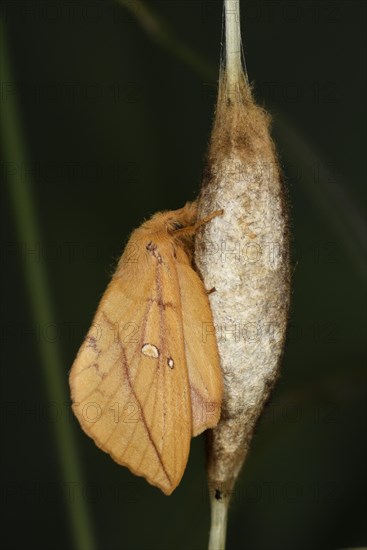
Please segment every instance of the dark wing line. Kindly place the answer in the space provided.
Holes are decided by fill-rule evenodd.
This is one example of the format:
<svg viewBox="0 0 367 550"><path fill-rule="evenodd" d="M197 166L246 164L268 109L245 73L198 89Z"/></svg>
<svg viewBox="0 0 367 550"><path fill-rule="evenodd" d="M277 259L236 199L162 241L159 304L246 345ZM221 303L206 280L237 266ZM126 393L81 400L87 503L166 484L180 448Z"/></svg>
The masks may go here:
<svg viewBox="0 0 367 550"><path fill-rule="evenodd" d="M133 361L136 356L140 352L145 340L145 331L149 314L152 304L151 302L147 302L144 318L143 330L141 334L140 340L137 345L133 354L131 361ZM120 456L121 460L124 455L127 449L134 437L138 426L136 425L129 438L127 442L124 451ZM143 406L145 406L146 402L149 397L149 392L153 383L153 381L149 387L147 394L146 400L144 401ZM137 378L140 370L140 361L137 368L137 373L135 379ZM123 347L122 341L119 341L119 345ZM142 407L137 399L137 401L139 404L140 408ZM131 385L133 383L129 377ZM126 363L127 365L127 358ZM125 356L126 359L126 353Z"/></svg>
<svg viewBox="0 0 367 550"><path fill-rule="evenodd" d="M170 484L172 484L172 481L166 469L161 455L154 441L151 436L144 413L140 402L136 394L131 381L125 351L123 346L120 341L121 355L122 359L121 363L131 392L137 403L140 409L141 414L141 418L143 422L143 425L149 440L154 448L155 452L163 470Z"/></svg>
<svg viewBox="0 0 367 550"><path fill-rule="evenodd" d="M164 360L166 350L167 334L166 328L165 309L174 305L170 303L164 304L162 296L162 276L161 272L162 264L157 261L156 267L157 271L156 280L157 300L151 299L148 300L143 319L144 318L140 341L134 351L131 361L133 361L140 351L145 339L146 328L149 315L153 303L156 303L159 308L160 324L160 331L159 348L161 352L159 358L156 369L158 376L162 376L161 372L163 369L163 386L166 375ZM120 349L120 355L105 374L103 380L113 372L118 365L121 365L124 373L121 381L117 388L104 407L103 414L105 414L112 401L126 378L131 394L139 407L144 428L147 434L148 439L156 454L161 468L171 485L172 481L167 471L161 454L157 446L150 433L146 419L144 415L143 408L150 396L149 394L153 381L148 389L146 398L142 406L135 392L129 371L125 349L120 339L116 343ZM124 450L120 457L122 461L127 449L134 437L138 425L136 425L127 442ZM95 391L101 391L98 383L83 399L80 403L82 403L90 397ZM118 422L108 437L101 445L105 446L113 435L118 427ZM164 431L166 410L166 402L164 394L163 397L164 401L163 416L163 435ZM111 326L114 325L102 309L102 314L106 322ZM153 422L156 408L154 404L158 401L155 398L153 409ZM145 449L138 467L138 469L144 459L146 449ZM89 368L94 365L90 365L80 371L77 376ZM138 364L137 375L138 376L140 369ZM92 426L89 430L93 431ZM176 448L174 451L176 457ZM149 443L147 443L146 448L148 447ZM157 392L159 384L157 384Z"/></svg>
<svg viewBox="0 0 367 550"><path fill-rule="evenodd" d="M142 346L144 341L145 335L145 331L147 323L147 319L149 312L150 307L148 303L144 311L143 321L143 325L142 334L140 338L140 341L136 347L133 354L132 361L136 355L138 351ZM113 395L109 400L106 405L103 412L104 414L112 400L123 384L124 380L121 376L121 380L117 387L117 388ZM118 421L115 426L108 436L103 445L107 444L108 442L114 434L119 425ZM128 441L124 451L125 452L127 447L130 443L135 433L137 426L134 430ZM114 367L119 364L119 356L114 363ZM120 347L123 345L120 339L116 343ZM103 314L106 320L109 319L103 310Z"/></svg>
<svg viewBox="0 0 367 550"><path fill-rule="evenodd" d="M173 279L170 268L170 264L165 262L161 263L157 263L158 268L157 271L156 281L158 292L159 300L160 324L161 328L160 335L160 349L162 349L161 357L163 362L162 366L164 381L165 381L167 374L167 368L164 359L170 355L167 344L168 340L166 312L166 307L171 307L176 313L176 315L179 319L181 326L181 336L183 340L183 347L182 352L185 363L181 368L186 368L186 373L189 384L187 367L186 352L184 334L184 330L182 312L181 308L177 309L171 302L163 303L162 276L161 269L163 265L166 269L171 280ZM180 304L182 304L181 291L179 284L179 279L176 265L174 262L175 279L180 299ZM166 400L164 395L163 397L164 401L163 424L165 427L166 409ZM177 448L176 444L173 449L174 451L174 463L176 466ZM190 401L190 392L188 392L188 398Z"/></svg>
<svg viewBox="0 0 367 550"><path fill-rule="evenodd" d="M161 267L161 263L157 261L156 274L156 284L157 300L156 302L159 309L160 324L159 337L159 349L160 351L156 367L157 376L160 377L163 369L163 376L165 380L165 377L164 361L162 365L162 362L164 356L163 339L162 334L164 331L164 318L163 313L164 311L162 295ZM165 394L162 396L164 408L163 409L163 424L162 431L164 435L165 429L166 405ZM152 414L152 424L153 426L156 414L156 408L157 398L154 402ZM148 302L148 306L147 318L154 302L151 298ZM148 444L148 443L147 443L139 463L139 468L143 461ZM156 386L156 396L158 391L159 383ZM149 397L149 393L151 385L147 393L147 400ZM145 333L144 335L144 342L145 340ZM164 379L163 381L163 388L164 386ZM133 433L135 433L136 427L135 429ZM145 406L146 401L144 401ZM157 469L156 473L158 473Z"/></svg>
<svg viewBox="0 0 367 550"><path fill-rule="evenodd" d="M160 353L159 360L157 365L158 375L159 375L160 360L162 361L163 379L163 388L165 388L166 370L164 367L165 347L166 325L164 312L164 308L158 303L160 324L159 339L159 345ZM157 294L160 302L163 303L162 288L162 283L161 264L157 263L156 282L157 290ZM163 433L165 433L166 413L166 398L165 393L162 397L163 401Z"/></svg>
<svg viewBox="0 0 367 550"><path fill-rule="evenodd" d="M142 332L141 339L135 350L131 360L135 359L136 353L140 352L142 346L145 340L145 331L150 311L154 303L158 304L160 319L159 344L160 354L156 365L157 376L162 377L162 372L165 380L166 375L166 371L164 363L164 359L166 352L167 333L165 329L166 325L165 312L166 306L163 301L162 292L162 277L161 273L162 263L157 260L156 270L156 284L157 300L151 299L147 300L147 306L144 318L144 328ZM153 381L147 392L147 396L142 406L135 393L132 389L132 382L130 376L128 382L132 392L138 404L141 414L144 426L148 434L148 437L154 448L164 472L167 476L171 484L172 482L163 464L162 458L160 453L150 434L143 412L143 408L150 396L149 394ZM134 437L138 426L136 425L130 435L129 439L126 443L124 451L120 456L121 460ZM163 435L165 426L166 406L165 394L161 397L164 401L163 416ZM152 424L154 424L155 413L157 400L155 398L152 413ZM145 451L143 451L139 467L144 459ZM140 364L137 369L136 379L139 376ZM124 353L126 368L128 368L126 354ZM156 387L156 395L158 391L159 382ZM121 341L119 345L123 348ZM176 456L176 448L174 452ZM149 446L147 445L145 449Z"/></svg>
<svg viewBox="0 0 367 550"><path fill-rule="evenodd" d="M162 287L161 274L160 270L162 265L158 260L157 265L156 288L158 300L148 299L144 321L144 330L142 333L141 339L133 354L132 359L135 357L137 352L140 352L142 346L145 340L145 330L150 311L155 302L159 308L160 318L160 339L159 344L160 354L157 363L156 371L158 376L160 376L163 369L163 375L165 376L164 362L162 362L164 356L162 344L163 340L161 336L163 327L165 324L163 321L165 308L163 304L162 295ZM134 437L138 426L136 424L127 442L124 450L120 457L122 459L127 449ZM154 422L157 399L155 399L152 414L152 425ZM165 408L165 394L161 397L164 401L163 428L164 429L166 409ZM153 381L147 391L147 396L143 404L144 407L150 396L149 393L153 383ZM136 379L138 377L140 368L140 362L137 369ZM141 411L142 411L142 407L137 398L137 402ZM157 383L156 394L157 394L159 385ZM140 464L144 458L143 454Z"/></svg>
<svg viewBox="0 0 367 550"><path fill-rule="evenodd" d="M95 391L99 391L102 392L99 387L101 383L99 383L78 403L81 404L89 398ZM115 362L110 367L102 380L104 381L111 373L117 365L118 361L118 357ZM91 364L88 368L92 367L95 363ZM84 369L80 372L84 372L85 369ZM112 399L108 402L108 404L110 403Z"/></svg>

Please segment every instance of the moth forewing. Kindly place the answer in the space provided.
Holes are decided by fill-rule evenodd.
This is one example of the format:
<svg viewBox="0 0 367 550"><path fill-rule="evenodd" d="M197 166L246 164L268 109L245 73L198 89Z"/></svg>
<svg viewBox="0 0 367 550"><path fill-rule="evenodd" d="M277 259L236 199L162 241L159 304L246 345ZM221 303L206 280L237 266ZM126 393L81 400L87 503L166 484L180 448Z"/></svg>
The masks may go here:
<svg viewBox="0 0 367 550"><path fill-rule="evenodd" d="M218 422L220 410L221 384L216 341L203 342L201 336L202 323L212 323L209 302L202 282L193 269L184 242L174 236L175 228L190 226L195 222L196 206L190 203L181 210L157 214L133 233L111 282L102 298L90 330L71 369L70 380L73 409L84 431L118 463L128 467L135 474L143 477L169 495L177 486L183 475L189 455L190 438Z"/></svg>

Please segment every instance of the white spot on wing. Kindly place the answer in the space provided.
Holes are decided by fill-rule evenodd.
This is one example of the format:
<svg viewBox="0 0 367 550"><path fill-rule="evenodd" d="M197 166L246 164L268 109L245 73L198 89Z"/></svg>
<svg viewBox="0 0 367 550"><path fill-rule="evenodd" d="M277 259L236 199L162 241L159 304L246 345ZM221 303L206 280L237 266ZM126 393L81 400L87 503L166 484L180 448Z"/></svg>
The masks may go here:
<svg viewBox="0 0 367 550"><path fill-rule="evenodd" d="M174 361L170 356L167 360L168 367L169 366L172 370L174 367Z"/></svg>
<svg viewBox="0 0 367 550"><path fill-rule="evenodd" d="M159 354L159 350L156 346L152 344L147 343L142 346L141 351L145 356L153 358L158 358Z"/></svg>

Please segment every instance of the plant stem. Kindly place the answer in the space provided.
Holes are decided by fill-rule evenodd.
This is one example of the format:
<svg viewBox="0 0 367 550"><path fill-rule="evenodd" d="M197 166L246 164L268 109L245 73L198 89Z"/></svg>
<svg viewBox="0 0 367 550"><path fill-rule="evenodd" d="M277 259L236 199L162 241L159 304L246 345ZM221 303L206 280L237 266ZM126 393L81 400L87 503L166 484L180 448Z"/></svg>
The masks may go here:
<svg viewBox="0 0 367 550"><path fill-rule="evenodd" d="M207 433L207 467L212 516L209 550L224 550L229 501L250 447L254 430L278 375L284 346L290 294L289 238L287 210L280 168L269 130L269 118L263 109L256 105L242 66L239 9L239 0L225 0L226 41L224 62L221 70L216 110L198 206L199 218L221 208L224 214L216 219L195 237L195 260L207 288L215 288L216 292L209 297L216 327L231 327L230 337L221 330L217 333L223 378L222 414L219 424ZM210 243L215 243L220 250L234 250L233 246L254 247L260 252L255 261L240 261L231 254L221 256L210 254ZM257 326L258 334L256 342L244 333L238 339L235 327L246 327ZM268 243L276 243L276 254L267 255Z"/></svg>
<svg viewBox="0 0 367 550"><path fill-rule="evenodd" d="M240 16L240 7L239 0L224 0L225 12L225 34L226 38L225 43L226 67L228 82L231 87L237 85L243 72L241 58L241 39Z"/></svg>
<svg viewBox="0 0 367 550"><path fill-rule="evenodd" d="M41 241L29 175L25 178L21 176L21 170L29 165L19 114L18 106L13 92L14 80L11 69L4 24L0 18L1 79L10 92L3 98L7 105L2 109L1 130L7 182L19 241L30 249ZM69 416L64 414L53 425L57 456L59 461L68 514L75 548L79 550L91 550L95 547L92 532L92 524L87 503L82 497L71 498L70 490L83 484L80 464ZM31 311L36 325L42 327L53 324L55 317L53 310L46 270L42 261L25 261L25 282L27 286ZM66 385L66 372L63 366L58 342L51 341L46 338L39 338L39 347L43 378L49 401L62 406L70 401Z"/></svg>
<svg viewBox="0 0 367 550"><path fill-rule="evenodd" d="M211 527L209 541L208 550L225 550L226 539L227 519L228 515L229 499L227 498L216 499L215 497L211 496Z"/></svg>
<svg viewBox="0 0 367 550"><path fill-rule="evenodd" d="M215 74L211 66L201 55L196 52L186 43L180 39L166 22L154 12L152 8L140 0L116 0L118 3L131 12L149 36L157 43L168 51L172 53L188 66L195 70L198 75L203 76L208 80L212 80Z"/></svg>

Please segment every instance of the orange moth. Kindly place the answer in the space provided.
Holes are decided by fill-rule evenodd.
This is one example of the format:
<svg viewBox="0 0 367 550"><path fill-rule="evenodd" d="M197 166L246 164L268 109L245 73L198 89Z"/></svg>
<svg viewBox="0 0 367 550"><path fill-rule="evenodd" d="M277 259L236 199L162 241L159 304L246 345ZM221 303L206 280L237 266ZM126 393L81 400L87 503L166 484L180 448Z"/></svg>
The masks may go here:
<svg viewBox="0 0 367 550"><path fill-rule="evenodd" d="M90 329L81 347L70 372L70 384L73 410L85 432L118 463L127 467L136 475L145 477L147 481L169 495L179 484L187 463L191 438L218 424L222 394L222 378L212 315L206 290L193 265L193 237L200 227L222 212L216 212L197 223L197 203L188 203L177 211L159 212L133 232L118 264L117 269L102 298Z"/></svg>

